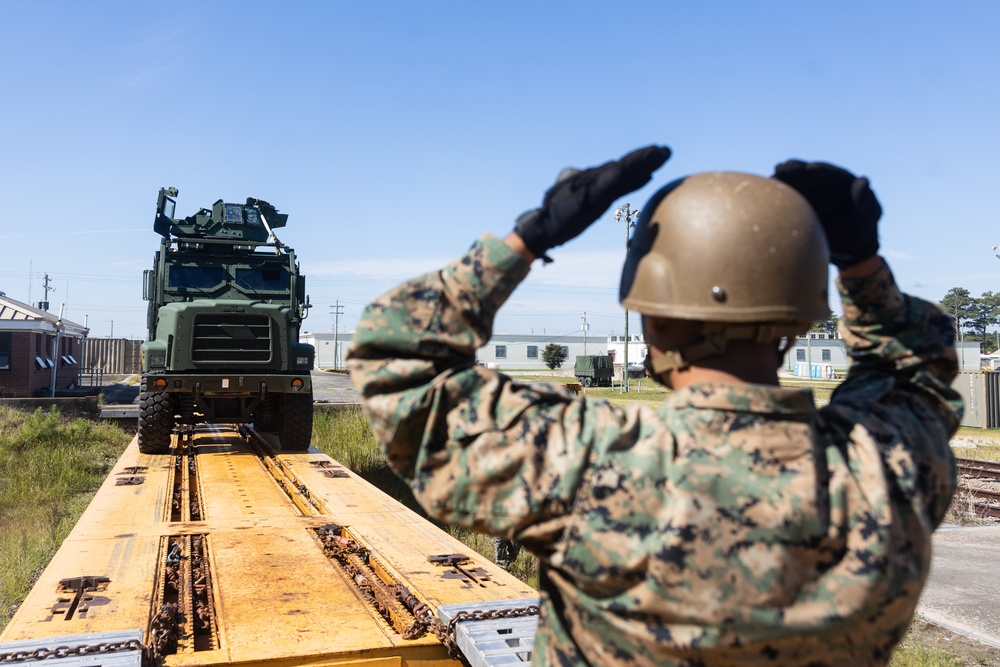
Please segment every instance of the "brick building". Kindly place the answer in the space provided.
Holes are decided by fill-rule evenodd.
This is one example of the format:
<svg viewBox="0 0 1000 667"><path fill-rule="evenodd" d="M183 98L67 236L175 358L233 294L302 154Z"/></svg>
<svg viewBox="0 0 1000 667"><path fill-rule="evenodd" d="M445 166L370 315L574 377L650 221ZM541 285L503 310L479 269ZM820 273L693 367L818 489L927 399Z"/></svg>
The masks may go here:
<svg viewBox="0 0 1000 667"><path fill-rule="evenodd" d="M0 295L0 398L20 398L36 396L47 392L52 382L54 372L56 389L64 389L75 385L79 380L81 352L81 344L88 330L79 324L60 319L57 315L35 308L6 296Z"/></svg>

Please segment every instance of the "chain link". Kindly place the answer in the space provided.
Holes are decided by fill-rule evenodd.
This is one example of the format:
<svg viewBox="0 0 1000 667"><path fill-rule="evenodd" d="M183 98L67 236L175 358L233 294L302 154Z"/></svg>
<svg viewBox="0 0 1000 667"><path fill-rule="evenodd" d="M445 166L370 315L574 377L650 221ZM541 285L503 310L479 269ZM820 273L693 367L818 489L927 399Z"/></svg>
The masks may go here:
<svg viewBox="0 0 1000 667"><path fill-rule="evenodd" d="M94 654L104 654L125 651L144 651L145 647L137 640L133 639L116 642L104 642L95 645L83 644L75 647L63 646L52 648L40 648L29 651L20 651L9 653L0 653L0 664L8 664L30 660L42 660L48 658L64 658L74 656L84 656Z"/></svg>
<svg viewBox="0 0 1000 667"><path fill-rule="evenodd" d="M466 621L496 620L501 619L535 616L539 615L539 607L535 605L517 608L461 611L457 612L446 626L426 605L419 612L415 612L416 620L404 634L404 638L415 638L421 636L426 629L430 629L446 648L453 659L460 659L464 657L458 645L456 637L457 624Z"/></svg>

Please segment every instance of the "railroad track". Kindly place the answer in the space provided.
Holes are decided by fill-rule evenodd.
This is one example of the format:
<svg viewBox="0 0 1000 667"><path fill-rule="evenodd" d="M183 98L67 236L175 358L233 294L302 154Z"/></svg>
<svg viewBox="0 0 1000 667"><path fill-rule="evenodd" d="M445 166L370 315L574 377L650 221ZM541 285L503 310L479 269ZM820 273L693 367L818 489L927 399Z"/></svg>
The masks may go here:
<svg viewBox="0 0 1000 667"><path fill-rule="evenodd" d="M956 462L959 474L981 479L1000 481L1000 462L958 458L956 458Z"/></svg>
<svg viewBox="0 0 1000 667"><path fill-rule="evenodd" d="M972 487L966 482L961 484L961 488L971 496L970 509L979 517L1000 518L1000 493L986 489ZM1000 462L970 459L956 458L956 462L959 474L967 478L992 482L1000 482Z"/></svg>

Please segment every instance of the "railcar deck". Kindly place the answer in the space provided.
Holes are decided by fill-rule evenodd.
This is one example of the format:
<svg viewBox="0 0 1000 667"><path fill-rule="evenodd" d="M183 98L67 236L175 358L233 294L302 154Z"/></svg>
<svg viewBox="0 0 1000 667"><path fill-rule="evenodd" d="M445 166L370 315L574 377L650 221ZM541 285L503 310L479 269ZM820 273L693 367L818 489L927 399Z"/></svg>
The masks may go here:
<svg viewBox="0 0 1000 667"><path fill-rule="evenodd" d="M456 665L438 635L445 627L434 621L439 607L478 609L534 603L535 591L317 450L289 454L277 453L250 429L207 426L175 436L171 455L141 455L134 439L0 638L0 644L30 640L44 646L47 639L140 630L144 647L168 665L279 664ZM519 651L513 662L531 658L522 638Z"/></svg>

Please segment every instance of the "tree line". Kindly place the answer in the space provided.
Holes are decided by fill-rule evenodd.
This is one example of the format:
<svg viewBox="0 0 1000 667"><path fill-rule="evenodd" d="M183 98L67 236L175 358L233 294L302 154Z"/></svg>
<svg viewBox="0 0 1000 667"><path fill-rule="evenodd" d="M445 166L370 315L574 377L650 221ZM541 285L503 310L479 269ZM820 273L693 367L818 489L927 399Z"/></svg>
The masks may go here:
<svg viewBox="0 0 1000 667"><path fill-rule="evenodd" d="M956 287L950 289L938 303L952 318L956 341L979 341L982 354L990 354L997 351L1000 335L1000 292L995 293L990 291L985 292L979 297L973 297L967 289ZM832 312L828 319L816 322L810 329L814 332L826 332L832 337L837 335L838 316Z"/></svg>
<svg viewBox="0 0 1000 667"><path fill-rule="evenodd" d="M1000 325L1000 294L989 291L985 292L979 297L973 297L966 288L952 287L938 303L952 316L956 336L956 340L980 341L982 354L990 354L997 350L999 331L990 332L990 328Z"/></svg>

